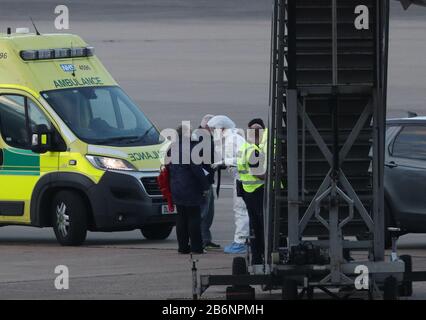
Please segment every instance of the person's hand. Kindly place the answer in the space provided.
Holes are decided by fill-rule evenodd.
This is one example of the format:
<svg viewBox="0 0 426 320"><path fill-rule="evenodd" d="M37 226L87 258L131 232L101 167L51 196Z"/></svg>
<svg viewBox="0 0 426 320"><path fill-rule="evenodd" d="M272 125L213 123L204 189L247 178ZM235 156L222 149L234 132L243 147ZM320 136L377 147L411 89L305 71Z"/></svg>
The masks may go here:
<svg viewBox="0 0 426 320"><path fill-rule="evenodd" d="M231 166L227 168L227 171L232 177L237 178L238 174L238 171L236 167Z"/></svg>
<svg viewBox="0 0 426 320"><path fill-rule="evenodd" d="M209 193L209 188L208 190L204 190L203 193L203 197L206 198L207 197Z"/></svg>

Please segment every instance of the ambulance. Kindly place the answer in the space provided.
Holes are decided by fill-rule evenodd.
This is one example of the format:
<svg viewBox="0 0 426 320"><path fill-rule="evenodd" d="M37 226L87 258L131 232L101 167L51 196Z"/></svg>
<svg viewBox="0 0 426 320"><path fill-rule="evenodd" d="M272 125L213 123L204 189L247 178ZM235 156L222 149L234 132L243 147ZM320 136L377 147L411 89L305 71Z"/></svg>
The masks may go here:
<svg viewBox="0 0 426 320"><path fill-rule="evenodd" d="M0 226L17 225L53 228L56 238L61 245L76 246L84 243L88 231L112 232L140 229L146 239L165 240L170 234L175 224L175 212L169 212L156 181L159 172L163 142L158 129L119 86L94 54L94 49L76 35L66 34L33 34L22 28L13 33L0 34Z"/></svg>

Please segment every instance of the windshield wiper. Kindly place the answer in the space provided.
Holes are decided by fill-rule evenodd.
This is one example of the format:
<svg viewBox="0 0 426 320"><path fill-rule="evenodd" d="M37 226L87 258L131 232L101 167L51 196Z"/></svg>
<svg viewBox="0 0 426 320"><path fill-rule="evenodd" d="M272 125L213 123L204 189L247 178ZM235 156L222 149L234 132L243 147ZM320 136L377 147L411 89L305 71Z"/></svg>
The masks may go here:
<svg viewBox="0 0 426 320"><path fill-rule="evenodd" d="M155 127L154 125L150 125L152 126L148 129L146 131L140 138L140 140L142 140L149 134L151 130L155 128Z"/></svg>
<svg viewBox="0 0 426 320"><path fill-rule="evenodd" d="M143 135L139 136L135 136L131 137L133 139L128 141L130 142L128 143L134 143L142 140L149 134L151 130L155 128L155 126L154 125L150 125L152 126L148 129L146 131Z"/></svg>
<svg viewBox="0 0 426 320"><path fill-rule="evenodd" d="M153 125L152 124L150 128L146 130L144 134L140 136L131 136L113 137L109 138L100 140L95 140L94 143L104 144L116 142L120 142L125 141L129 143L134 143L142 140L156 127Z"/></svg>
<svg viewBox="0 0 426 320"><path fill-rule="evenodd" d="M139 141L141 137L137 136L123 136L121 137L113 137L101 140L95 140L94 143L98 143L102 144L114 142L119 142L123 141L130 140L129 142Z"/></svg>

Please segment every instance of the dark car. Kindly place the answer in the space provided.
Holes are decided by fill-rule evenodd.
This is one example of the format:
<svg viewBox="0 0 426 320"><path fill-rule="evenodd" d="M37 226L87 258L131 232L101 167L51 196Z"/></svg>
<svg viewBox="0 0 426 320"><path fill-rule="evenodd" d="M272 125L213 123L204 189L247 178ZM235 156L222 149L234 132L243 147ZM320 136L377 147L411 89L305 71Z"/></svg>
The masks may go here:
<svg viewBox="0 0 426 320"><path fill-rule="evenodd" d="M416 117L409 118L393 119L387 121L385 157L385 200L386 224L389 226L398 226L401 230L401 234L410 233L426 233L426 117ZM389 244L389 233L385 235Z"/></svg>

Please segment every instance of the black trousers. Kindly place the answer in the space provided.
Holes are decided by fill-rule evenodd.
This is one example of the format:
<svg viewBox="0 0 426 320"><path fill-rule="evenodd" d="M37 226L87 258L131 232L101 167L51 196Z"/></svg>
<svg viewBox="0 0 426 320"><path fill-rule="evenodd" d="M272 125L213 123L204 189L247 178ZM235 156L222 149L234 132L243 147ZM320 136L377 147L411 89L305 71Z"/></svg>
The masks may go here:
<svg viewBox="0 0 426 320"><path fill-rule="evenodd" d="M200 206L183 206L177 205L177 210L176 231L178 243L178 251L182 253L187 253L191 252L198 253L202 253L203 249L201 231L201 211Z"/></svg>
<svg viewBox="0 0 426 320"><path fill-rule="evenodd" d="M262 258L264 251L264 230L263 205L264 187L259 187L256 191L252 193L244 192L243 198L246 204L249 217L250 235L255 238L250 240L250 247L252 255L252 264L262 264L263 260Z"/></svg>

